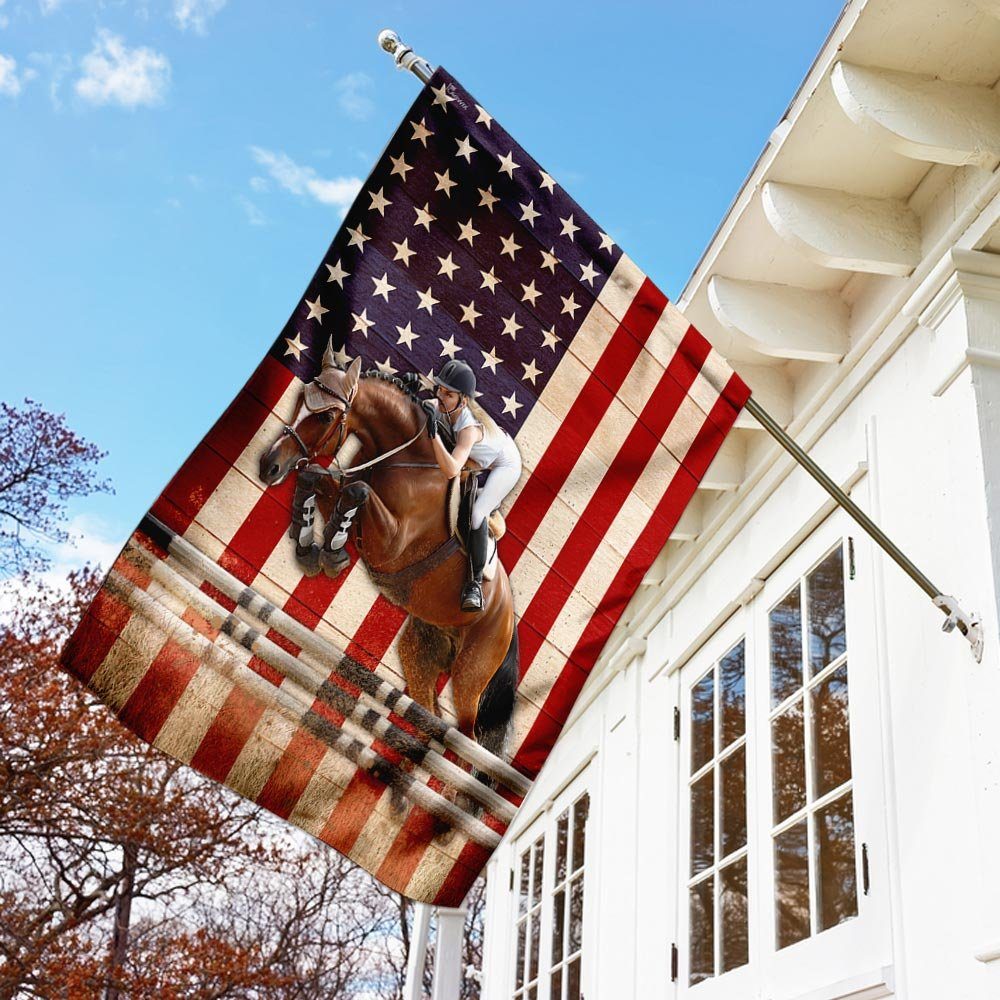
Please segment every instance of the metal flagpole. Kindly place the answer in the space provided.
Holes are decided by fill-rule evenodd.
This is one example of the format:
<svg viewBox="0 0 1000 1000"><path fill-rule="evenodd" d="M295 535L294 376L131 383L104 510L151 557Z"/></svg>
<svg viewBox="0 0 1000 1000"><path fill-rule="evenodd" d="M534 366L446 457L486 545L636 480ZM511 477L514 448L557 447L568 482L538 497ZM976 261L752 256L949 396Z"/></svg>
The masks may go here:
<svg viewBox="0 0 1000 1000"><path fill-rule="evenodd" d="M942 629L948 633L956 628L967 638L977 663L981 661L984 640L981 623L977 614L964 612L954 597L942 593L919 569L817 464L751 396L744 406L762 426L869 535L932 600L946 616ZM430 64L402 42L397 34L390 30L383 30L378 37L379 45L394 58L398 68L410 71L426 85L433 73Z"/></svg>

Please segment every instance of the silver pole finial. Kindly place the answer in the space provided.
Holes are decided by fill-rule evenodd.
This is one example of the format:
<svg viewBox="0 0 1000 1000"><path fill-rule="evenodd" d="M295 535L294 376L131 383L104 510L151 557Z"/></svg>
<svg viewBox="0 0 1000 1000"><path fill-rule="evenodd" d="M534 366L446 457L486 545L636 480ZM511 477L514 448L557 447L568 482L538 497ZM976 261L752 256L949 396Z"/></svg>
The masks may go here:
<svg viewBox="0 0 1000 1000"><path fill-rule="evenodd" d="M383 29L378 36L378 43L381 48L393 57L398 69L410 71L424 83L429 81L433 73L433 69L427 61L414 53L412 49L403 43L396 32L389 29Z"/></svg>

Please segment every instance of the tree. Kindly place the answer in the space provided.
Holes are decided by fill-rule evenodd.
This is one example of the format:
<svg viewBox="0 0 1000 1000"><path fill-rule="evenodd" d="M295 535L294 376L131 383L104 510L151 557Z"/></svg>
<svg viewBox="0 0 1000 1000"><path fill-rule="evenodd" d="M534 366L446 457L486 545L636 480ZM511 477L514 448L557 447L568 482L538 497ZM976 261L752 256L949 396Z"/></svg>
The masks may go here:
<svg viewBox="0 0 1000 1000"><path fill-rule="evenodd" d="M112 491L109 481L98 478L95 467L105 454L66 426L65 416L49 413L37 402L27 399L19 407L0 401L0 576L22 572L34 572L47 568L48 560L40 544L42 540L65 541L69 538L64 527L67 503L71 498Z"/></svg>

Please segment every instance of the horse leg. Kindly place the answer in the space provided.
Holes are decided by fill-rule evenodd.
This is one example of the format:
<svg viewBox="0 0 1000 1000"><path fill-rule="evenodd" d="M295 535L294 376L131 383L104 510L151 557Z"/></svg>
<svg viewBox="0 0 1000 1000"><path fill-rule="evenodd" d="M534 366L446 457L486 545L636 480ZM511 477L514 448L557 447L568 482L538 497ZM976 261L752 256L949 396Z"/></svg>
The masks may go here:
<svg viewBox="0 0 1000 1000"><path fill-rule="evenodd" d="M367 484L359 482L350 484L342 490L332 516L327 522L324 529L324 543L319 555L319 565L328 577L335 577L350 564L350 555L344 550L350 529L356 517L369 498L371 490Z"/></svg>
<svg viewBox="0 0 1000 1000"><path fill-rule="evenodd" d="M437 714L437 682L441 673L449 669L455 650L454 640L446 630L432 625L410 615L406 621L398 641L397 647L410 696L428 710Z"/></svg>

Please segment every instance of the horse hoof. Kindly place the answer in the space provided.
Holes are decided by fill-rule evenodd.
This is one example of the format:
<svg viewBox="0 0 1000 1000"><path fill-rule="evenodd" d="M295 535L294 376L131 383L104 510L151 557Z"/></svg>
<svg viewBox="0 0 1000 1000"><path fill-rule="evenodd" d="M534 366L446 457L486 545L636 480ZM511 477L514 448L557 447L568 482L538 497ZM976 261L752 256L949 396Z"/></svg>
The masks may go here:
<svg viewBox="0 0 1000 1000"><path fill-rule="evenodd" d="M296 558L305 575L312 577L317 575L321 569L321 552L320 547L316 544L304 547L296 545Z"/></svg>
<svg viewBox="0 0 1000 1000"><path fill-rule="evenodd" d="M334 551L323 549L319 551L319 566L326 575L331 578L336 578L350 562L350 557L348 553L342 549Z"/></svg>

